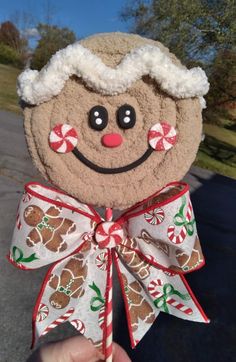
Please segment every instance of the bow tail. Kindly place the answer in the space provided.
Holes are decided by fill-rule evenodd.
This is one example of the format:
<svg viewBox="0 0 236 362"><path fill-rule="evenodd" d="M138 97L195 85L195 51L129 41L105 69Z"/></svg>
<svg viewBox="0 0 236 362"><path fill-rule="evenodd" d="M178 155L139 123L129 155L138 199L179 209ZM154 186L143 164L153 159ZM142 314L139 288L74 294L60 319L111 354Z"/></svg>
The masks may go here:
<svg viewBox="0 0 236 362"><path fill-rule="evenodd" d="M192 291L185 278L184 275L173 270L162 266L161 264L157 264L153 259L153 257L148 257L138 250L131 249L123 245L123 246L119 248L119 255L131 272L142 285L155 307L162 311L173 315L183 319L187 319L193 321L204 322L206 323L210 321L206 316Z"/></svg>
<svg viewBox="0 0 236 362"><path fill-rule="evenodd" d="M142 281L144 287L147 293L152 300L155 307L159 310L182 319L199 322L209 323L209 320L196 298L186 280L183 274L168 273L166 270L162 270L150 265L150 276L146 280Z"/></svg>
<svg viewBox="0 0 236 362"><path fill-rule="evenodd" d="M48 270L45 278L34 309L33 318L33 344L40 337L45 335L60 324L68 321L74 327L89 340L107 356L112 351L112 306L111 302L112 280L112 259L110 250L102 251L98 249L94 250L92 245L90 251L81 249L81 251L73 254L59 262Z"/></svg>
<svg viewBox="0 0 236 362"><path fill-rule="evenodd" d="M134 348L144 335L152 325L159 312L164 312L183 319L199 322L203 322L208 323L209 321L189 286L184 276L173 272L169 272L153 265L146 258L142 259L142 255L138 254L129 263L123 258L124 251L117 254L115 260L125 304L131 344ZM143 271L145 268L145 274Z"/></svg>
<svg viewBox="0 0 236 362"><path fill-rule="evenodd" d="M160 311L154 307L152 301L146 293L140 281L135 273L131 273L126 264L121 261L119 254L115 251L115 264L117 271L124 301L131 346L133 349L137 345L152 325Z"/></svg>

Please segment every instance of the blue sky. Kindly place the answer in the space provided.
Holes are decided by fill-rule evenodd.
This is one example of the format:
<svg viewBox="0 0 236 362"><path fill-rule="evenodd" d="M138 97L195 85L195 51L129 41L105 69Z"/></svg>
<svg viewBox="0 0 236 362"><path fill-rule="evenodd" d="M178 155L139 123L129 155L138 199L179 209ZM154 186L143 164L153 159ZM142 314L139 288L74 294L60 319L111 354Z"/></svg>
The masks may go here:
<svg viewBox="0 0 236 362"><path fill-rule="evenodd" d="M62 26L66 26L73 30L79 38L100 32L123 31L123 32L128 31L128 25L119 19L119 12L126 3L126 0L76 0L49 0L55 9L52 23ZM45 18L45 8L46 0L40 0L36 1L30 0L0 0L0 23L11 18L16 11L24 11L32 13L35 17L37 22L44 22Z"/></svg>

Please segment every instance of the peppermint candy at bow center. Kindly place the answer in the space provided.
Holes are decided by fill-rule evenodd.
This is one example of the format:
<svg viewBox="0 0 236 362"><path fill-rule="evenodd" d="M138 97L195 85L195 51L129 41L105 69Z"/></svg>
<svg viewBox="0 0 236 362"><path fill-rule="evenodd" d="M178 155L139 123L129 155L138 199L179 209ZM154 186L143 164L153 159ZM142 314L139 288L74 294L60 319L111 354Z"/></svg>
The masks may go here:
<svg viewBox="0 0 236 362"><path fill-rule="evenodd" d="M114 222L108 221L110 222L103 222L97 226L95 233L95 238L98 244L98 247L102 249L105 248L113 248L120 244L124 238L124 233L122 228L120 224Z"/></svg>
<svg viewBox="0 0 236 362"><path fill-rule="evenodd" d="M169 124L165 122L155 124L153 127L151 127L148 133L148 141L150 145L154 150L159 151L168 150L172 148L175 144L177 140L177 133L174 127Z"/></svg>
<svg viewBox="0 0 236 362"><path fill-rule="evenodd" d="M77 133L75 129L71 126L67 124L57 124L52 130L50 133L49 138L49 144L52 150L53 150L59 153L67 153L72 151L75 147L77 145L78 139Z"/></svg>

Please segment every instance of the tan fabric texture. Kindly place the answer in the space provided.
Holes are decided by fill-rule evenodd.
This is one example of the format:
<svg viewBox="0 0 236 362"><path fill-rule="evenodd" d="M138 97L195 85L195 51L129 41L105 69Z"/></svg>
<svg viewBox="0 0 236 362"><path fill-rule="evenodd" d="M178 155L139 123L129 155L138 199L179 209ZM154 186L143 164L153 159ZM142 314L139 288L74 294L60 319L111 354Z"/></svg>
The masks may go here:
<svg viewBox="0 0 236 362"><path fill-rule="evenodd" d="M195 158L201 136L202 124L200 101L196 98L176 100L163 93L149 77L144 77L131 86L125 93L113 96L105 96L88 89L78 77L72 77L66 84L61 93L49 101L34 107L28 107L24 109L26 137L30 153L34 163L44 177L53 184L79 200L97 206L103 206L124 209L151 195L168 183L182 178L188 170ZM127 172L112 175L100 174L84 165L72 153L58 154L49 147L48 138L51 130L57 123L68 123L77 129L79 141L77 147L87 159L102 167L119 167L127 165L141 157L148 148L147 136L149 128L160 121L165 121L175 127L178 135L178 140L174 147L168 151L154 151L147 160L137 167ZM138 46L149 43L158 46L168 54L177 65L181 63L161 44L138 36L118 33L101 34L82 40L81 44L99 56L107 65L115 67L130 50ZM107 108L109 118L108 125L105 129L99 132L90 128L88 124L88 112L94 105L101 105ZM134 128L126 130L119 129L116 119L117 109L124 104L128 104L134 107L137 116L137 120ZM122 145L116 148L106 148L101 143L102 136L109 133L118 133L122 135L123 141Z"/></svg>

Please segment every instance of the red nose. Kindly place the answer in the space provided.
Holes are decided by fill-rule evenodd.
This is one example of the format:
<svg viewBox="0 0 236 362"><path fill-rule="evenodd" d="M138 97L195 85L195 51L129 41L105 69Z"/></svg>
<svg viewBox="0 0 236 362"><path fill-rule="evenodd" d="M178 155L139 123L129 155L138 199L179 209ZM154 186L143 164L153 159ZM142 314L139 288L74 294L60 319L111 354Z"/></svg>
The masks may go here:
<svg viewBox="0 0 236 362"><path fill-rule="evenodd" d="M112 148L120 146L123 141L122 136L120 134L112 133L111 134L107 134L102 137L101 141L103 146Z"/></svg>

